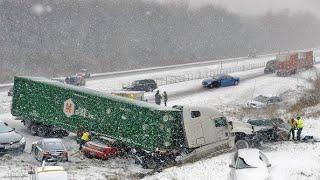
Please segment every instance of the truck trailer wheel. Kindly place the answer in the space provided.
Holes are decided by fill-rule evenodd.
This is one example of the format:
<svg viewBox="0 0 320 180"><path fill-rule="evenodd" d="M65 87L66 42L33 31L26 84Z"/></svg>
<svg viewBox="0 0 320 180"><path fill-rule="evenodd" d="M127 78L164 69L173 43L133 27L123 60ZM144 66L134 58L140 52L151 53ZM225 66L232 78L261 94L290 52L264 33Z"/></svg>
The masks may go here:
<svg viewBox="0 0 320 180"><path fill-rule="evenodd" d="M38 134L38 125L36 124L32 124L30 127L30 133L35 136Z"/></svg>
<svg viewBox="0 0 320 180"><path fill-rule="evenodd" d="M38 136L43 137L47 136L48 134L48 128L47 127L43 125L39 125L38 128L38 134L37 132Z"/></svg>
<svg viewBox="0 0 320 180"><path fill-rule="evenodd" d="M145 157L143 161L143 167L149 169L155 169L157 166L157 161L156 163L155 158L151 157Z"/></svg>

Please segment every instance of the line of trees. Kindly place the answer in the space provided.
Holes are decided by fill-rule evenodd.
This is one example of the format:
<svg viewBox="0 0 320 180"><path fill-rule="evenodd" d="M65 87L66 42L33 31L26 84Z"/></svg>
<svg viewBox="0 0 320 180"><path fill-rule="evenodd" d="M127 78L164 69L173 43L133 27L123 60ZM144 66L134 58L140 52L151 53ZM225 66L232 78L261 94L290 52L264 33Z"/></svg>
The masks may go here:
<svg viewBox="0 0 320 180"><path fill-rule="evenodd" d="M63 75L74 72L81 68L86 68L94 72L105 72L174 64L193 62L230 57L245 56L254 49L259 53L264 53L292 49L314 47L318 45L320 38L317 34L320 30L320 24L317 18L309 14L299 14L291 15L286 11L276 14L270 13L257 17L240 16L229 12L224 9L212 6L208 6L197 9L189 9L188 4L161 4L140 0L92 0L88 1L72 0L42 0L40 5L38 0L0 0L0 83L11 81L14 75L54 76Z"/></svg>

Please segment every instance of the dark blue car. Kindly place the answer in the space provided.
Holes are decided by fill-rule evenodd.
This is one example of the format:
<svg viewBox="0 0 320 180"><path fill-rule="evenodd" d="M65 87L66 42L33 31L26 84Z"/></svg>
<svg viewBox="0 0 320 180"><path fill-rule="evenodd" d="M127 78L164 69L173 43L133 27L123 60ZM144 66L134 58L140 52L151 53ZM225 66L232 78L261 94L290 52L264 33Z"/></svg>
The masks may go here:
<svg viewBox="0 0 320 180"><path fill-rule="evenodd" d="M211 88L218 87L222 87L236 85L240 82L240 78L238 77L233 77L229 75L219 74L221 75L216 75L210 78L206 79L205 78L202 82L202 86L204 87Z"/></svg>

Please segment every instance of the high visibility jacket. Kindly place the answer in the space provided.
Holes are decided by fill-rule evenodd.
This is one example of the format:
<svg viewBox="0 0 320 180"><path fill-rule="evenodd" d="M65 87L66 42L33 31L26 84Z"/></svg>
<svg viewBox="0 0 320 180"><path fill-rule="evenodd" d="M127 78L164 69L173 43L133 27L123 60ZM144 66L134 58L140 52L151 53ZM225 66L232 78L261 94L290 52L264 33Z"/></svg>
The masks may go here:
<svg viewBox="0 0 320 180"><path fill-rule="evenodd" d="M303 119L299 119L298 121L297 119L297 128L303 128L304 127L304 123Z"/></svg>
<svg viewBox="0 0 320 180"><path fill-rule="evenodd" d="M90 136L89 132L84 132L82 135L81 140L85 141L86 142L90 140Z"/></svg>
<svg viewBox="0 0 320 180"><path fill-rule="evenodd" d="M297 121L295 120L291 121L293 120L290 120L288 121L291 126L291 128L296 128L297 126Z"/></svg>

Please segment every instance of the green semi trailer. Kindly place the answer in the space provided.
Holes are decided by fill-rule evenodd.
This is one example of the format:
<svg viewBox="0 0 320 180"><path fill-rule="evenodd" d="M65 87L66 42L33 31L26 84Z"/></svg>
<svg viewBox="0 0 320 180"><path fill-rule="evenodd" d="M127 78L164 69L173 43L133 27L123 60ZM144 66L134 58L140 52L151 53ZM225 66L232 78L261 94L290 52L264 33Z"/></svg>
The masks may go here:
<svg viewBox="0 0 320 180"><path fill-rule="evenodd" d="M228 150L234 146L234 137L230 134L230 129L226 120L220 112L207 108L200 108L183 106L178 106L175 108L170 108L129 99L122 97L106 94L93 90L69 85L39 77L15 77L14 82L14 90L12 104L12 115L20 118L33 135L46 136L56 135L61 136L68 135L68 132L77 132L80 128L84 128L98 135L107 137L116 141L118 145L131 149L131 153L135 155L141 164L149 168L153 167L161 162L167 162L173 159L180 161L186 161L192 159L199 158L209 153Z"/></svg>

